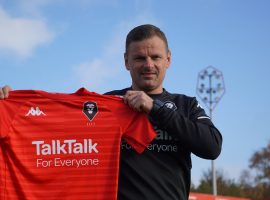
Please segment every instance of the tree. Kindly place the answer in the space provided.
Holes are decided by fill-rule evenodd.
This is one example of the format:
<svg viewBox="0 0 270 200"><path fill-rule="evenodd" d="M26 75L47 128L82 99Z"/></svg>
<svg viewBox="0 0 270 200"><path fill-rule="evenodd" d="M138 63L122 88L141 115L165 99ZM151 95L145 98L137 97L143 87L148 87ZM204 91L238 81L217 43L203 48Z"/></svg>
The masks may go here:
<svg viewBox="0 0 270 200"><path fill-rule="evenodd" d="M265 147L255 152L251 157L249 161L249 169L244 170L241 175L238 181L236 181L225 176L221 170L217 170L216 174L217 178L217 190L219 195L231 196L240 197L245 197L258 200L263 199L269 199L270 195L270 141ZM191 191L196 192L212 194L212 174L210 168L207 172L203 172L203 175L197 188L196 189L193 184Z"/></svg>
<svg viewBox="0 0 270 200"><path fill-rule="evenodd" d="M255 169L256 173L257 171L256 178L257 183L265 183L266 185L270 185L270 141L267 146L261 149L261 150L254 153L250 160L250 165L248 166L252 169Z"/></svg>
<svg viewBox="0 0 270 200"><path fill-rule="evenodd" d="M245 197L244 191L239 184L232 179L226 178L223 171L219 170L216 171L217 183L217 190L219 195L223 195L239 197ZM199 184L197 188L192 188L192 191L195 192L211 194L212 192L212 173L210 169L206 172L203 172L203 176L201 179Z"/></svg>
<svg viewBox="0 0 270 200"><path fill-rule="evenodd" d="M269 142L266 147L265 147L260 150L255 152L252 156L249 162L249 167L250 169L255 171L255 179L254 177L255 183L255 188L254 186L255 191L254 191L253 195L256 194L255 198L258 199L269 198L270 196L270 142Z"/></svg>

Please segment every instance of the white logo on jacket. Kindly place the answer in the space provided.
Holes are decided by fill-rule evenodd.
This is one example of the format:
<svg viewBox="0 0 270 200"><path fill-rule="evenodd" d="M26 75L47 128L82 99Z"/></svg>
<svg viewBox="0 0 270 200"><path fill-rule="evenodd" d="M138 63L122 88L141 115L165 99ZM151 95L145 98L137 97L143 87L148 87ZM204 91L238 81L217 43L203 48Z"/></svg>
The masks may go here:
<svg viewBox="0 0 270 200"><path fill-rule="evenodd" d="M177 108L177 107L174 102L169 101L165 101L167 102L164 102L164 104L166 107L175 111Z"/></svg>

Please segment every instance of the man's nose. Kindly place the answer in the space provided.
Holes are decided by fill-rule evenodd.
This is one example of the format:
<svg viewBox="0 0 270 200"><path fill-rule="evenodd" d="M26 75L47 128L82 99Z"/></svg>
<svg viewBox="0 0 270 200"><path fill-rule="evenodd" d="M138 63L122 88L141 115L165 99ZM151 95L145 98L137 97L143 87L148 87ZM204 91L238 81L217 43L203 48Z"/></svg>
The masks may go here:
<svg viewBox="0 0 270 200"><path fill-rule="evenodd" d="M148 57L149 58L146 58L144 63L144 67L153 67L154 65L154 64L152 59Z"/></svg>

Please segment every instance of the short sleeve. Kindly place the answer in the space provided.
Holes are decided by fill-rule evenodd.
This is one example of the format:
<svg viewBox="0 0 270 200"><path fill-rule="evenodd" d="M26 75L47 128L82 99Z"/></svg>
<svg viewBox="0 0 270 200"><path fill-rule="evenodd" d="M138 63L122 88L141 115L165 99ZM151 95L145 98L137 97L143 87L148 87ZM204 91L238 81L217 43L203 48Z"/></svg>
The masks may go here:
<svg viewBox="0 0 270 200"><path fill-rule="evenodd" d="M123 132L123 136L122 136L138 153L142 153L144 150L152 140L156 137L156 133L153 128L145 113L136 112L134 111L122 101L120 99L118 102L113 105L110 106L120 125Z"/></svg>
<svg viewBox="0 0 270 200"><path fill-rule="evenodd" d="M8 136L9 129L13 119L17 112L16 113L16 109L18 111L19 110L19 106L18 102L15 102L9 99L4 99L6 100L0 100L0 114L0 138L3 138Z"/></svg>
<svg viewBox="0 0 270 200"><path fill-rule="evenodd" d="M12 122L17 114L19 114L21 106L23 106L26 102L25 97L29 97L29 95L32 95L33 97L33 92L29 91L19 90L13 90L15 91L11 91L8 98L3 100L0 100L0 138L3 138L8 136L10 127Z"/></svg>

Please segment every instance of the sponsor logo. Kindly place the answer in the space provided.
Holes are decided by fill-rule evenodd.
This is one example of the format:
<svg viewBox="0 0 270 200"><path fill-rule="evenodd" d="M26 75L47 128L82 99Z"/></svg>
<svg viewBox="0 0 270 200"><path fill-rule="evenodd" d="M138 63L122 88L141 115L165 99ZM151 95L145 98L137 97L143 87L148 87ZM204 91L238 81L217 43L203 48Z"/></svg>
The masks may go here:
<svg viewBox="0 0 270 200"><path fill-rule="evenodd" d="M170 136L168 132L164 130L160 129L159 129L155 126L154 128L157 134L157 136L153 141L152 143L147 146L147 148L149 151L160 152L178 152L177 139ZM122 150L130 150L134 148L125 141L123 139L121 142L121 146L120 146Z"/></svg>
<svg viewBox="0 0 270 200"><path fill-rule="evenodd" d="M39 107L33 108L35 107L31 107L28 112L25 116L31 116L29 115L34 116L41 116L41 115L45 116L46 114L42 111L41 111Z"/></svg>
<svg viewBox="0 0 270 200"><path fill-rule="evenodd" d="M65 167L77 168L84 167L95 166L99 165L100 162L98 158L90 158L72 159L65 159L61 158L47 159L38 158L36 162L36 167L39 168L45 168L58 167L62 167L67 168Z"/></svg>
<svg viewBox="0 0 270 200"><path fill-rule="evenodd" d="M161 129L159 129L156 127L154 127L155 131L156 131L157 135L155 139L156 140L170 141L174 139L168 134L168 132Z"/></svg>
<svg viewBox="0 0 270 200"><path fill-rule="evenodd" d="M76 139L71 139L69 140L62 140L64 141L58 140L53 140L52 139L50 143L45 143L45 141L41 140L36 141L32 141L32 144L35 145L36 149L36 155L41 155L70 154L79 154L94 153L98 153L98 151L97 147L98 143L93 143L92 139L84 139L83 142L79 142L78 143Z"/></svg>
<svg viewBox="0 0 270 200"><path fill-rule="evenodd" d="M89 102L85 102L83 106L83 112L90 121L92 121L98 112L98 108L96 102L92 102L88 101Z"/></svg>
<svg viewBox="0 0 270 200"><path fill-rule="evenodd" d="M62 167L67 168L65 167L76 168L96 166L100 164L99 158L97 157L99 152L97 146L98 148L98 143L94 143L91 139L83 139L80 143L75 139L71 139L67 140L51 140L50 142L46 142L42 140L36 140L31 142L35 147L35 152L37 156L36 161L36 168L47 168ZM83 154L86 156L81 157L77 157L78 154Z"/></svg>

